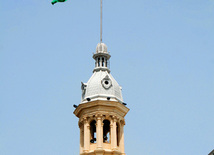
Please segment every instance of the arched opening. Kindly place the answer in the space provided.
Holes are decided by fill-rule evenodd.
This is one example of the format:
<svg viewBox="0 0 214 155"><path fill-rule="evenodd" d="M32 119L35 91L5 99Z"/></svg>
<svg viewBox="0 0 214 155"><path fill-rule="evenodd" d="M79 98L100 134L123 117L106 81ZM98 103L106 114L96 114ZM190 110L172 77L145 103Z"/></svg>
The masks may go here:
<svg viewBox="0 0 214 155"><path fill-rule="evenodd" d="M102 58L102 67L104 67L104 58Z"/></svg>
<svg viewBox="0 0 214 155"><path fill-rule="evenodd" d="M108 120L104 120L103 123L104 124L103 127L103 142L105 143L109 143L110 141L109 142L110 138L109 139L110 135L110 121Z"/></svg>
<svg viewBox="0 0 214 155"><path fill-rule="evenodd" d="M90 127L90 143L96 143L96 122L94 119L92 122L91 120Z"/></svg>
<svg viewBox="0 0 214 155"><path fill-rule="evenodd" d="M98 58L98 67L100 67L100 58Z"/></svg>
<svg viewBox="0 0 214 155"><path fill-rule="evenodd" d="M119 146L120 140L120 128L119 123L115 124L117 125L116 129L117 137L117 146Z"/></svg>

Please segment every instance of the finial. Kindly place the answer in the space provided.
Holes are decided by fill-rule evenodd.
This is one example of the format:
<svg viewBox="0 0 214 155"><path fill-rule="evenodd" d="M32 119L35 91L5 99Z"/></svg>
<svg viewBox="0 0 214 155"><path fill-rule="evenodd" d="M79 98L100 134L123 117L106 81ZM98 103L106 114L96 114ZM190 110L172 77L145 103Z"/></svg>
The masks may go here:
<svg viewBox="0 0 214 155"><path fill-rule="evenodd" d="M101 6L100 11L100 43L102 43L102 0L101 0L100 4L101 2L101 5L100 8Z"/></svg>

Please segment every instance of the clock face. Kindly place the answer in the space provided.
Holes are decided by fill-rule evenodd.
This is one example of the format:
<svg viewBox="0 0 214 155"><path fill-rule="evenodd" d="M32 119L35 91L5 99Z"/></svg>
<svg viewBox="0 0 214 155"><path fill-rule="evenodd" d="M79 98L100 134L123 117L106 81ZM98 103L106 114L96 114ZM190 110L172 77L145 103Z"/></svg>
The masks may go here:
<svg viewBox="0 0 214 155"><path fill-rule="evenodd" d="M101 82L102 86L106 89L108 89L112 86L112 82L108 75L106 75L106 76Z"/></svg>

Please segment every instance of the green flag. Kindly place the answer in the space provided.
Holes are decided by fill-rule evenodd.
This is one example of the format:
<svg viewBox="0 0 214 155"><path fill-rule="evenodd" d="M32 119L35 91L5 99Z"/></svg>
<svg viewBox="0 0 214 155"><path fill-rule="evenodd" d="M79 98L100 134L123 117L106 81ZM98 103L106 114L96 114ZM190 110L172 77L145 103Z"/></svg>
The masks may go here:
<svg viewBox="0 0 214 155"><path fill-rule="evenodd" d="M58 2L64 2L68 0L54 0L50 3L53 5Z"/></svg>

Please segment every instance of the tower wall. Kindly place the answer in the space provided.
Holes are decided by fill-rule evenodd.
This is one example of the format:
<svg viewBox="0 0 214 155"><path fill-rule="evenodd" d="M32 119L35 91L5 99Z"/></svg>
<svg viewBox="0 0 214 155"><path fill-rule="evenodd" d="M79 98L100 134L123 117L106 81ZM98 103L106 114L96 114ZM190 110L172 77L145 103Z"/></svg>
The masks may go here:
<svg viewBox="0 0 214 155"><path fill-rule="evenodd" d="M80 155L113 155L111 154L118 155L125 155L124 148L124 130L125 120L124 118L127 113L130 110L122 104L118 102L112 101L103 101L97 100L86 103L80 104L73 113L79 118L80 138Z"/></svg>

